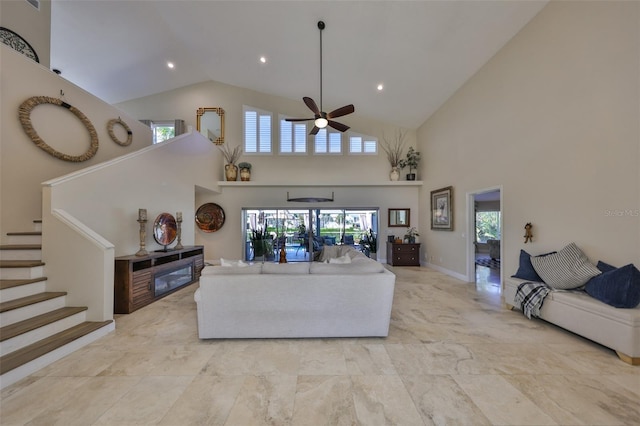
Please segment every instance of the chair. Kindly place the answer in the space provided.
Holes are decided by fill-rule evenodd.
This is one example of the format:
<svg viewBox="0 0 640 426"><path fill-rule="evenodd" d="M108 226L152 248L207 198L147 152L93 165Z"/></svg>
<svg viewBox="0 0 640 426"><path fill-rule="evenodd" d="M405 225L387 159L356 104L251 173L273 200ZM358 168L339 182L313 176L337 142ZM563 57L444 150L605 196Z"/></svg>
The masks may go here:
<svg viewBox="0 0 640 426"><path fill-rule="evenodd" d="M491 259L496 260L500 259L500 240L487 239L487 244L489 247L489 255Z"/></svg>

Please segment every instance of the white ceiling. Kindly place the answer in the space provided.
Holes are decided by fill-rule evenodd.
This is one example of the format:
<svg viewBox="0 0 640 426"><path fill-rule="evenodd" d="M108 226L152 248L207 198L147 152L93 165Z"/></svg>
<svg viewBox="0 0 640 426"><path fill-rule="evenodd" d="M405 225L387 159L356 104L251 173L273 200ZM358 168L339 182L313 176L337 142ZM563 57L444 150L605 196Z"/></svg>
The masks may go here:
<svg viewBox="0 0 640 426"><path fill-rule="evenodd" d="M329 111L349 103L355 104L355 114L409 128L417 128L544 7L547 1L257 1L156 0L52 0L51 68L61 69L63 77L110 103L117 103L204 81L212 80L300 101L300 114L310 115L301 98L306 95L320 103L319 71L320 61L318 20L324 20L327 28L323 32L323 110ZM176 63L174 70L166 68L167 60ZM379 82L385 84L382 93L375 90ZM259 62L261 54L268 58L266 65Z"/></svg>

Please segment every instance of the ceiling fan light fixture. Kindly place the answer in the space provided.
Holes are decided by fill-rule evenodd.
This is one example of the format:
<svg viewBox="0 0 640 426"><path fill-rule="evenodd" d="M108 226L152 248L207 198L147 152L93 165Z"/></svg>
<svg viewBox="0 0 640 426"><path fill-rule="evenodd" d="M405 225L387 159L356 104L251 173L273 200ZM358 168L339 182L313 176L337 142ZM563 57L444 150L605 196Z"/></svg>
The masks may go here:
<svg viewBox="0 0 640 426"><path fill-rule="evenodd" d="M321 129L326 128L328 124L328 120L325 118L322 117L315 119L314 123L316 127L320 128Z"/></svg>

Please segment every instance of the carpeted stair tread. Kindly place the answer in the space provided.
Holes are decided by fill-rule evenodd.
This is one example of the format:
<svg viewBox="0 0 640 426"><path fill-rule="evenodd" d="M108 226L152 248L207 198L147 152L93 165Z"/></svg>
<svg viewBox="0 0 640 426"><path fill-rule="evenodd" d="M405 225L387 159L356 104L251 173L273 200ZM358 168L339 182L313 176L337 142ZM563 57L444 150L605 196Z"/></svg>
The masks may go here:
<svg viewBox="0 0 640 426"><path fill-rule="evenodd" d="M0 328L0 341L4 341L44 326L55 322L73 315L87 310L87 307L64 307L15 323Z"/></svg>
<svg viewBox="0 0 640 426"><path fill-rule="evenodd" d="M5 312L48 300L67 295L67 292L44 292L12 300L0 303L0 312Z"/></svg>
<svg viewBox="0 0 640 426"><path fill-rule="evenodd" d="M39 250L43 247L39 244L10 244L8 245L0 245L0 250Z"/></svg>
<svg viewBox="0 0 640 426"><path fill-rule="evenodd" d="M40 260L0 260L0 268L23 268L36 267L45 265L45 263Z"/></svg>
<svg viewBox="0 0 640 426"><path fill-rule="evenodd" d="M11 288L38 282L47 280L47 277L37 277L39 278L27 279L4 279L0 280L0 290L5 289Z"/></svg>
<svg viewBox="0 0 640 426"><path fill-rule="evenodd" d="M70 328L54 335L1 357L0 360L0 375L19 367L86 335L103 327L111 323L111 320L100 322L86 322Z"/></svg>

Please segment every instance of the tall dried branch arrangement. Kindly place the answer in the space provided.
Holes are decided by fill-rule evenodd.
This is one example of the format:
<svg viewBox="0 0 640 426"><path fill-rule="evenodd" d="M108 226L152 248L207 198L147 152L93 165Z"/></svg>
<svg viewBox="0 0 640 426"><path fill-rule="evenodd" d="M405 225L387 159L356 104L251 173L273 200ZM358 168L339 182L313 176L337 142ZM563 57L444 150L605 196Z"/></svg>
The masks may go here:
<svg viewBox="0 0 640 426"><path fill-rule="evenodd" d="M402 157L402 152L404 148L405 142L406 130L404 133L400 128L394 136L393 140L388 139L386 135L383 132L383 143L381 146L386 154L391 167L398 167Z"/></svg>
<svg viewBox="0 0 640 426"><path fill-rule="evenodd" d="M226 143L222 145L216 145L222 152L224 157L227 164L235 164L243 153L242 147L238 146L232 148Z"/></svg>

